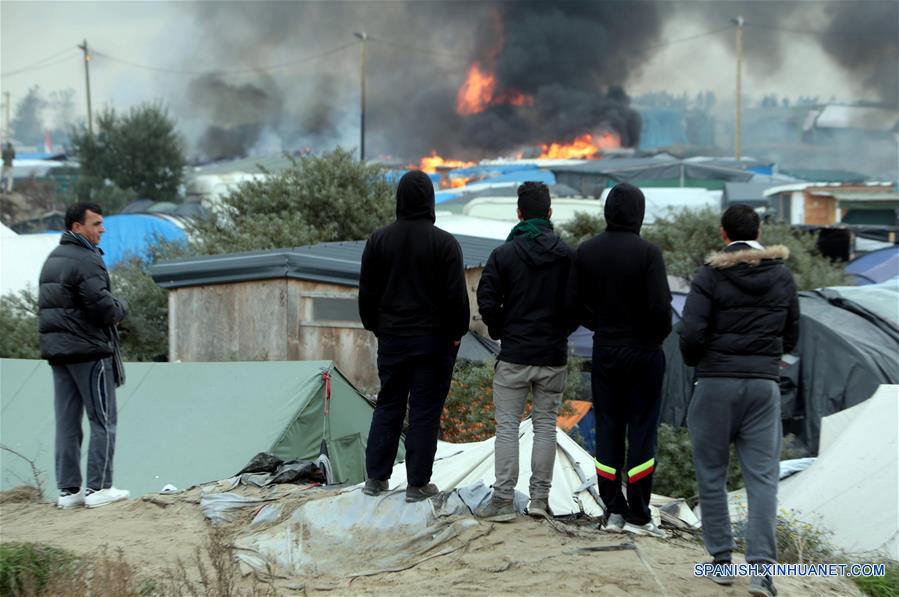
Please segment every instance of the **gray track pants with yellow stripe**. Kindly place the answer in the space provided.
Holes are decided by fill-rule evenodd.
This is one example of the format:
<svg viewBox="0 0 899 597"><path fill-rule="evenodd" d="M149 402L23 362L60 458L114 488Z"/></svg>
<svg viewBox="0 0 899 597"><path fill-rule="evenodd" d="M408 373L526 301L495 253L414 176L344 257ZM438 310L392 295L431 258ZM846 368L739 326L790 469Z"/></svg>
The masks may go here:
<svg viewBox="0 0 899 597"><path fill-rule="evenodd" d="M87 488L98 490L111 487L116 428L116 411L115 388L112 359L108 358L97 361L52 366L54 380L56 427L56 439L55 462L57 485L60 489L81 487L82 479L80 464L82 439L82 415L86 412L90 425L90 439L87 468Z"/></svg>

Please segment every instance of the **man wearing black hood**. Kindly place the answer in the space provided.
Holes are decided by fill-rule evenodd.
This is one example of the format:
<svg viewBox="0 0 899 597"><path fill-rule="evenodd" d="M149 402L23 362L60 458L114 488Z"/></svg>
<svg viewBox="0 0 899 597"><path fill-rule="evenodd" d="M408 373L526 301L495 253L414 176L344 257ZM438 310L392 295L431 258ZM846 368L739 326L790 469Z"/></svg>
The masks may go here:
<svg viewBox="0 0 899 597"><path fill-rule="evenodd" d="M458 347L462 337L469 329L470 314L461 247L452 235L435 227L435 202L433 185L428 175L420 171L410 171L401 178L396 193L396 221L372 233L363 252L359 285L359 313L365 329L374 332L378 339L378 367L381 386L371 424L366 453L367 480L363 491L368 495L377 495L387 489L398 447L408 402L409 406L409 424L406 436L407 501L418 501L436 494L438 490L430 481L442 410L449 388Z"/></svg>
<svg viewBox="0 0 899 597"><path fill-rule="evenodd" d="M697 379L687 418L693 449L702 515L703 541L717 564L729 564L734 547L725 485L730 444L735 443L747 492L749 508L745 556L749 564L776 563L776 518L780 447L782 436L780 411L779 370L782 355L794 349L799 338L799 304L794 280L784 262L789 256L788 248L778 245L765 248L758 242L760 225L758 216L750 206L736 204L727 209L721 218L721 234L727 248L712 255L693 277L679 332L684 363L695 368ZM769 575L753 576L749 594L770 597L777 593ZM716 582L727 585L733 580L727 572L710 577Z"/></svg>
<svg viewBox="0 0 899 597"><path fill-rule="evenodd" d="M567 313L567 282L573 259L573 251L553 232L549 191L544 183L526 182L518 188L518 223L511 232L506 242L491 253L481 277L477 292L479 311L491 337L501 340L501 350L496 365L493 383L496 427L495 482L492 502L482 515L495 520L514 518L513 498L518 479L518 454L519 426L528 395L532 391L534 441L531 459L530 500L529 515L549 516L548 498L551 485L556 445L555 435L556 421L567 376L567 337L571 330Z"/></svg>
<svg viewBox="0 0 899 597"><path fill-rule="evenodd" d="M607 510L606 529L658 536L664 535L652 522L649 509L665 361L661 345L671 330L671 298L664 262L659 248L640 237L646 200L640 189L623 182L610 190L605 205L606 231L580 245L577 250L570 294L574 302L573 308L583 326L595 331L591 375L596 428L596 468L600 493ZM621 491L622 481L627 481L627 497Z"/></svg>

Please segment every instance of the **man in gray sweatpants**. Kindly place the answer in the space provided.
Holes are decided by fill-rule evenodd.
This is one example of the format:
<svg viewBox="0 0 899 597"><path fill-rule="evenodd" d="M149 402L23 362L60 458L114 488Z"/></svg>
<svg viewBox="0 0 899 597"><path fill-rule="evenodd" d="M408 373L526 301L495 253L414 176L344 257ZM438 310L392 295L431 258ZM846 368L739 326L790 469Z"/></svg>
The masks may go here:
<svg viewBox="0 0 899 597"><path fill-rule="evenodd" d="M545 517L551 515L549 500L556 446L556 420L567 378L567 336L574 328L568 315L566 287L574 252L553 232L549 191L544 183L526 182L518 188L518 216L520 221L512 230L506 242L491 253L481 277L477 292L479 310L492 338L501 340L501 351L496 365L493 384L496 426L494 495L491 503L481 515L497 521L514 519L513 499L519 472L519 428L528 395L533 391L532 414L534 437L531 461L532 474L529 487L529 515Z"/></svg>
<svg viewBox="0 0 899 597"><path fill-rule="evenodd" d="M782 355L796 348L799 332L799 303L793 278L784 261L790 256L786 246L763 247L759 242L759 218L750 206L736 205L727 209L721 219L721 234L726 246L723 252L713 254L694 276L679 330L680 346L686 365L695 366L697 381L687 417L699 490L704 543L717 564L729 564L734 547L725 487L731 442L735 444L747 493L749 513L745 539L745 557L749 564L776 563L776 519L779 458L782 435L780 413L779 366ZM772 597L778 593L769 575L753 576L749 591L752 596ZM732 584L733 577L725 573L710 577L719 584Z"/></svg>
<svg viewBox="0 0 899 597"><path fill-rule="evenodd" d="M98 507L128 498L130 493L112 486L116 425L115 387L124 382L124 372L118 352L118 336L115 327L127 314L127 303L111 294L110 278L102 259L102 252L97 245L105 231L101 208L95 204L77 203L68 208L65 218L66 228L59 245L48 257L40 274L38 312L41 354L51 365L54 381L56 425L56 477L59 490L58 507L65 509L83 506ZM83 488L81 470L82 418L85 412L91 425L87 469L87 483Z"/></svg>

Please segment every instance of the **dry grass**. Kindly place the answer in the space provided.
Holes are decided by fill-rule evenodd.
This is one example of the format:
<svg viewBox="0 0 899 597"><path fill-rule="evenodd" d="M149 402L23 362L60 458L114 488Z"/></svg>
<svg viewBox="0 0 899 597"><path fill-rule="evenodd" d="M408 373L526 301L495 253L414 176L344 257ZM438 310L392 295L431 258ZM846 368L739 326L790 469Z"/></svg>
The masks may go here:
<svg viewBox="0 0 899 597"><path fill-rule="evenodd" d="M4 491L0 492L0 504L21 503L38 503L42 501L42 495L39 489L33 486L27 485L23 485Z"/></svg>

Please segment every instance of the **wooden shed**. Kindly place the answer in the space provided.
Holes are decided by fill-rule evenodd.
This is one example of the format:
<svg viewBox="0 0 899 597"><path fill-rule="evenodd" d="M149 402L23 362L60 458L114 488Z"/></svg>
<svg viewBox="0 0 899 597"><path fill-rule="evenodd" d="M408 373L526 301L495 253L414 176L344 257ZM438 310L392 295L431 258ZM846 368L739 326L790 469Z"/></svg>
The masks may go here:
<svg viewBox="0 0 899 597"><path fill-rule="evenodd" d="M374 390L378 385L376 366L376 337L361 326L357 306L358 280L365 241L327 243L297 248L195 258L158 264L151 269L154 280L169 291L169 360L186 362L281 360L332 360L359 389ZM475 292L489 254L502 241L457 235L462 248L472 313L470 329L480 336L487 336L487 331L478 313Z"/></svg>

